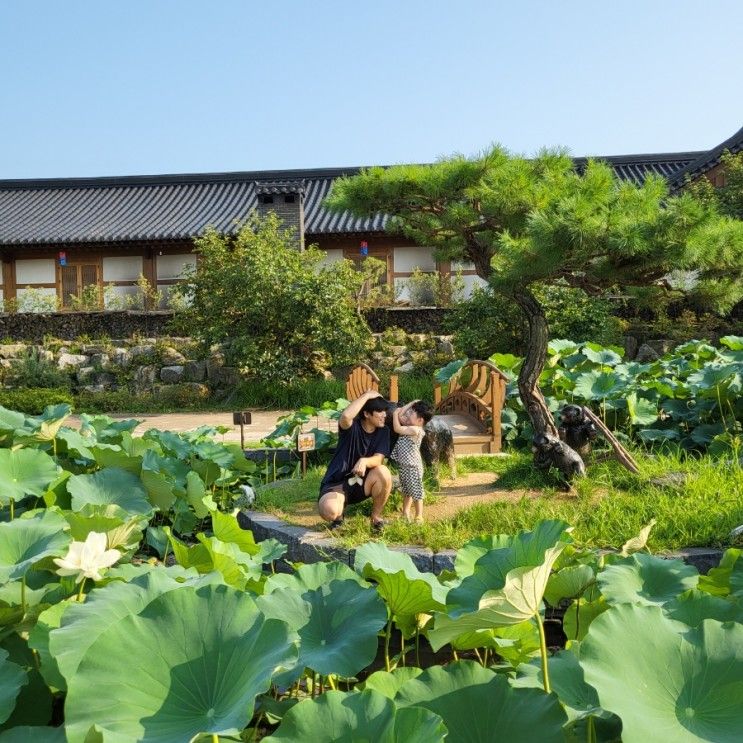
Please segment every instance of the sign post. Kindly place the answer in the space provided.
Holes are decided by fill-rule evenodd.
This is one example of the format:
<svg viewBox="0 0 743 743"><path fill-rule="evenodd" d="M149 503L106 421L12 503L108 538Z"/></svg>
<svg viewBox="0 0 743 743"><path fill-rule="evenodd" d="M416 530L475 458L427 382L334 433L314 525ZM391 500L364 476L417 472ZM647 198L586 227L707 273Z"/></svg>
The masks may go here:
<svg viewBox="0 0 743 743"><path fill-rule="evenodd" d="M301 455L301 467L302 477L306 476L307 464L307 452L315 450L316 446L315 433L303 433L299 432L297 439L297 450Z"/></svg>
<svg viewBox="0 0 743 743"><path fill-rule="evenodd" d="M244 425L248 425L252 423L252 416L250 411L237 411L233 413L233 425L240 425L240 435L241 449L244 449Z"/></svg>

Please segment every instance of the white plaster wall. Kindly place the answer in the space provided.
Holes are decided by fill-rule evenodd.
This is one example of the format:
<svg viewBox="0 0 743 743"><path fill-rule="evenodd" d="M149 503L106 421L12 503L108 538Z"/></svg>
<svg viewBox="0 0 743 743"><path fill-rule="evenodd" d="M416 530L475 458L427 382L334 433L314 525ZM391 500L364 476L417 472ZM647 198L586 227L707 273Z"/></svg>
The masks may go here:
<svg viewBox="0 0 743 743"><path fill-rule="evenodd" d="M452 264L452 271L455 272L458 270L474 270L475 268L474 264L470 262L462 262L452 261L451 266Z"/></svg>
<svg viewBox="0 0 743 743"><path fill-rule="evenodd" d="M140 292L138 286L112 286L104 288L104 307L107 309L126 309L131 305L132 308L141 307ZM134 300L126 300L131 296ZM115 279L118 280L126 280L124 279Z"/></svg>
<svg viewBox="0 0 743 743"><path fill-rule="evenodd" d="M478 276L474 275L466 275L462 277L464 284L464 294L465 298L470 296L475 287L485 287L488 283Z"/></svg>
<svg viewBox="0 0 743 743"><path fill-rule="evenodd" d="M331 249L323 252L325 253L320 265L326 266L337 262L343 259L343 249Z"/></svg>
<svg viewBox="0 0 743 743"><path fill-rule="evenodd" d="M196 266L196 256L192 254L185 254L183 255L164 255L156 257L157 279L175 279L180 278L186 266Z"/></svg>
<svg viewBox="0 0 743 743"><path fill-rule="evenodd" d="M394 268L395 272L412 272L416 267L425 272L436 270L436 264L431 248L417 247L398 247L394 248Z"/></svg>
<svg viewBox="0 0 743 743"><path fill-rule="evenodd" d="M55 260L51 259L24 259L16 261L16 284L20 286L37 283L55 283L56 279L55 272ZM53 288L51 293L56 293Z"/></svg>
<svg viewBox="0 0 743 743"><path fill-rule="evenodd" d="M103 283L115 281L136 281L142 272L143 265L141 256L122 256L120 257L104 257L102 263Z"/></svg>
<svg viewBox="0 0 743 743"><path fill-rule="evenodd" d="M397 300L403 302L409 301L410 297L409 292L407 286L407 278L402 277L398 277L394 279Z"/></svg>

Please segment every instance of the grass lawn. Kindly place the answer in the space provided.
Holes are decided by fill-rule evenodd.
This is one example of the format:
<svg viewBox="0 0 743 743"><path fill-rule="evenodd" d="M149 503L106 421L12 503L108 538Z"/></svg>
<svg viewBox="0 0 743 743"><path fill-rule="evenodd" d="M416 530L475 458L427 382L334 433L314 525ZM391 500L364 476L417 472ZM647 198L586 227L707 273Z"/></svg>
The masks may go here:
<svg viewBox="0 0 743 743"><path fill-rule="evenodd" d="M743 522L743 471L737 463L703 458L637 455L642 474L634 476L614 461L589 465L589 477L577 482L574 495L562 492L532 468L530 455L514 454L508 457L465 457L458 461L457 497L442 495L449 489L442 466L442 493L426 498L426 523L406 524L400 516L400 497L394 492L385 510L389 521L382 538L389 543L425 545L436 551L460 546L477 535L528 530L540 519L561 518L575 527L574 538L593 547L618 548L652 519L657 520L648 544L652 552L695 546L730 547L730 531ZM316 499L324 468L310 469L305 480L281 481L260 489L256 508L276 514L291 523L320 527L321 522L316 511ZM348 547L370 540L368 517L370 501L348 509L344 526L332 533ZM477 498L467 497L469 481L476 482ZM667 476L667 482L650 482Z"/></svg>

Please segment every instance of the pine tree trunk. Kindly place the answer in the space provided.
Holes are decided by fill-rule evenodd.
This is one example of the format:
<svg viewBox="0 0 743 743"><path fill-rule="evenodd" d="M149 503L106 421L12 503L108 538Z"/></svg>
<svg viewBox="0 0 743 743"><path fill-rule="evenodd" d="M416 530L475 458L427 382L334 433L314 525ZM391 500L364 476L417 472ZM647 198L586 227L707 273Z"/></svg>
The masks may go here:
<svg viewBox="0 0 743 743"><path fill-rule="evenodd" d="M536 298L528 289L522 288L513 292L513 297L527 319L529 332L525 358L519 373L518 382L520 397L531 422L535 433L549 433L557 437L558 433L551 414L538 386L539 378L546 361L548 341L548 328L544 311Z"/></svg>

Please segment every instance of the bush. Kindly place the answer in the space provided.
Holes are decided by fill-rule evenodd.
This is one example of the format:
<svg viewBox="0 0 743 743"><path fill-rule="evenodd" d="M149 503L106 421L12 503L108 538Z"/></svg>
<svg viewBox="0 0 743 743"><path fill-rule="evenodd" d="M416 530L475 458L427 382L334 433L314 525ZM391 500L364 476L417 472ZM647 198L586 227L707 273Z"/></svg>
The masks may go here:
<svg viewBox="0 0 743 743"><path fill-rule="evenodd" d="M44 358L36 351L32 351L22 359L20 364L8 374L14 386L24 388L54 388L69 389L71 385L71 378L69 373L60 369L51 361Z"/></svg>
<svg viewBox="0 0 743 743"><path fill-rule="evenodd" d="M15 410L30 415L40 415L48 405L66 404L73 405L73 396L67 391L59 389L37 388L32 389L26 388L2 390L0 394L0 405L8 409Z"/></svg>
<svg viewBox="0 0 743 743"><path fill-rule="evenodd" d="M177 289L191 304L181 313L181 321L200 341L210 344L230 342L229 363L240 367L242 374L273 383L287 383L299 378L309 378L333 365L351 364L361 358L370 338L370 332L356 309L353 297L360 278L347 260L323 266L323 254L313 247L301 252L296 249L290 233L281 229L279 218L272 214L263 219L251 219L234 239L211 230L195 241L201 259Z"/></svg>
<svg viewBox="0 0 743 743"><path fill-rule="evenodd" d="M496 294L488 288L476 288L469 299L456 305L454 312L446 318L446 330L454 335L454 343L458 353L467 357L486 359L494 353L524 354L527 334L526 324L520 311L513 301ZM537 286L534 293L545 309L550 338L562 338L578 342L588 339L601 344L621 343L623 332L622 321L612 314L613 306L610 300L591 297L577 289L555 286Z"/></svg>

